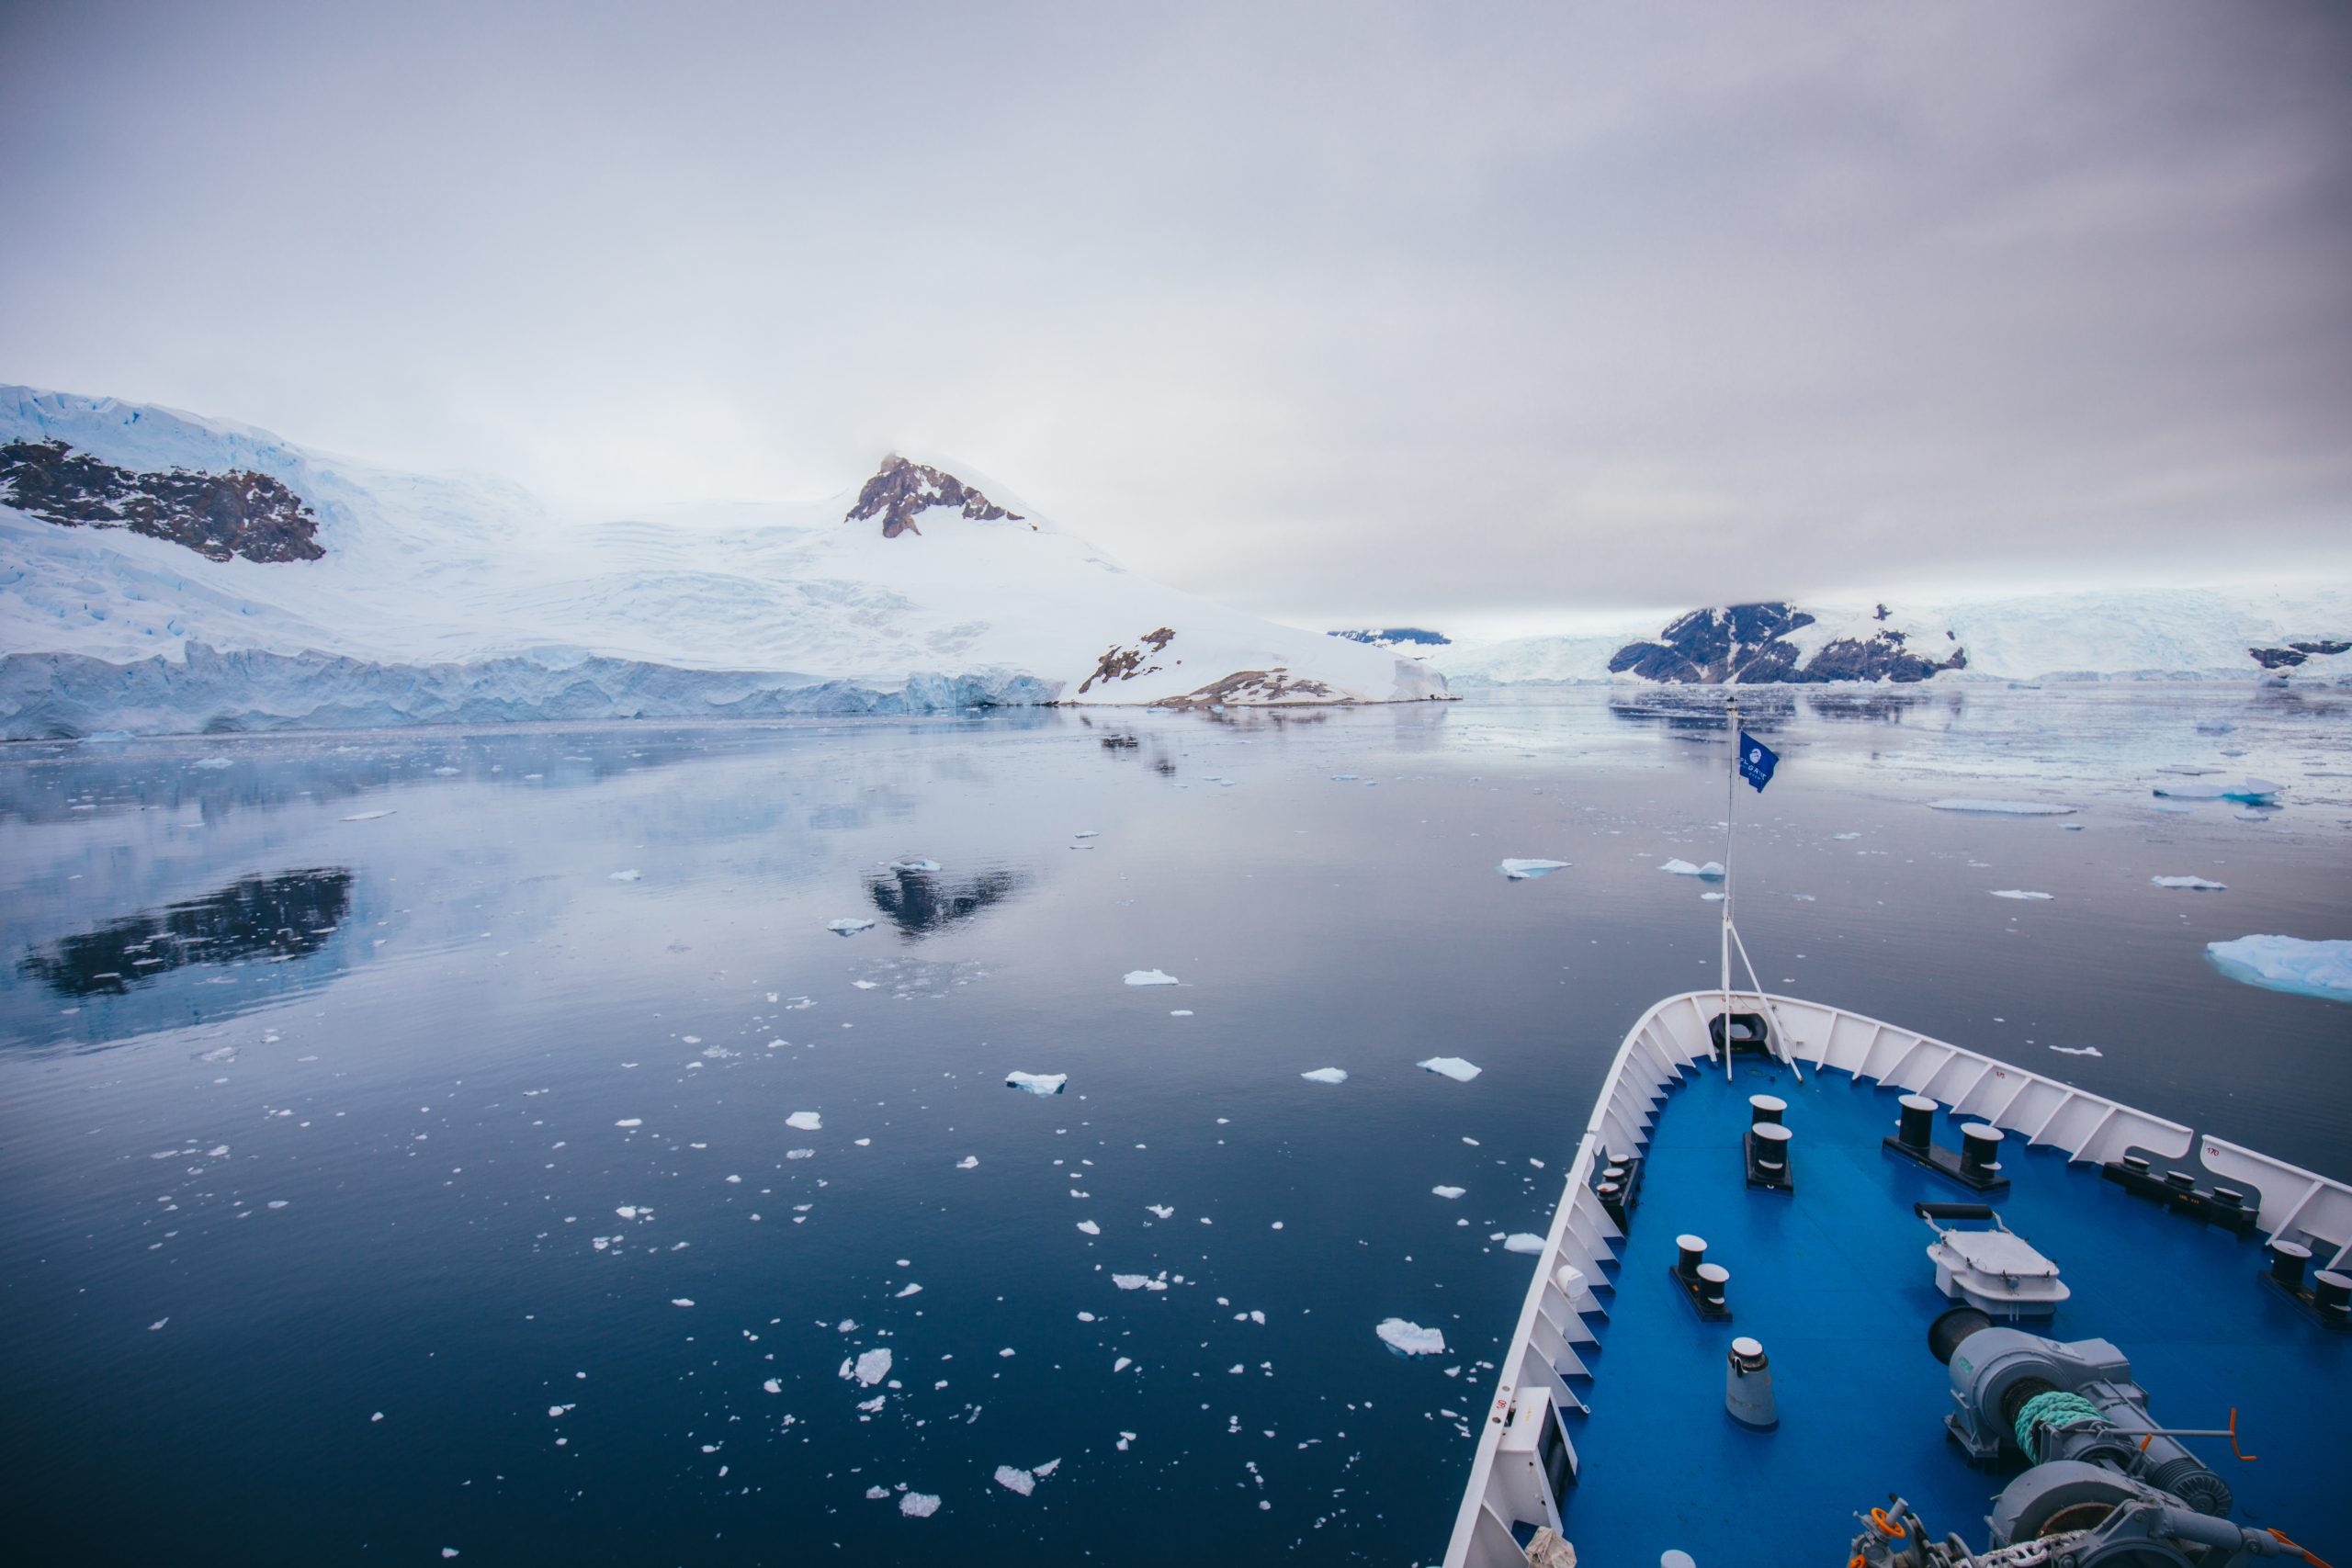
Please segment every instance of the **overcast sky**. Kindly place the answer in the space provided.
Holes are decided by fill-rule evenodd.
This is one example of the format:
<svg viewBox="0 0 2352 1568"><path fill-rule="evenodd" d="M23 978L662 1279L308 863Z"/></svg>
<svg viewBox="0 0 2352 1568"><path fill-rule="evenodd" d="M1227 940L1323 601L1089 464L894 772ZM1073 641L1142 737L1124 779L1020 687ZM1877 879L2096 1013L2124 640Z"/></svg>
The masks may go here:
<svg viewBox="0 0 2352 1568"><path fill-rule="evenodd" d="M405 467L506 472L569 512L622 514L662 498L797 497L854 487L885 449L959 455L1151 576L1307 625L1396 618L1497 630L1610 607L2011 586L2352 570L2352 10L2331 0L1842 4L643 6L0 4L0 380L175 405Z"/></svg>

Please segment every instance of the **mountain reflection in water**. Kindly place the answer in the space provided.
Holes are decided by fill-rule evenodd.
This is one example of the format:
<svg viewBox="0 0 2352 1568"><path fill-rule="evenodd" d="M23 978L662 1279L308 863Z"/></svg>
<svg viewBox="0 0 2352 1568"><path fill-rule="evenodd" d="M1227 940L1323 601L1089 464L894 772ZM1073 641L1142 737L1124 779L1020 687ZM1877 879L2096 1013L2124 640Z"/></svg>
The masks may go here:
<svg viewBox="0 0 2352 1568"><path fill-rule="evenodd" d="M120 994L181 966L197 964L228 964L256 956L287 961L316 952L341 923L349 907L354 874L345 867L293 871L273 877L247 876L203 897L111 921L86 932L45 944L22 961L22 969L62 995L73 997Z"/></svg>
<svg viewBox="0 0 2352 1568"><path fill-rule="evenodd" d="M868 878L867 891L878 910L910 938L918 938L952 927L1023 889L1027 879L1008 870L994 870L956 881L944 880L935 874L899 872Z"/></svg>

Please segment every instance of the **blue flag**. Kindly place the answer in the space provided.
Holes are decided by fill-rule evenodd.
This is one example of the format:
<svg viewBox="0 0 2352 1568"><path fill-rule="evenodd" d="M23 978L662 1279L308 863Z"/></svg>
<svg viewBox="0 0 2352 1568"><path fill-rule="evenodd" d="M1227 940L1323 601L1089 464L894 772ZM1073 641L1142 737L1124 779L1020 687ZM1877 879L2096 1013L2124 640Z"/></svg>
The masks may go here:
<svg viewBox="0 0 2352 1568"><path fill-rule="evenodd" d="M1738 737L1739 752L1738 768L1740 775L1752 784L1756 791L1761 793L1773 776L1779 759L1778 754L1752 738L1743 728Z"/></svg>

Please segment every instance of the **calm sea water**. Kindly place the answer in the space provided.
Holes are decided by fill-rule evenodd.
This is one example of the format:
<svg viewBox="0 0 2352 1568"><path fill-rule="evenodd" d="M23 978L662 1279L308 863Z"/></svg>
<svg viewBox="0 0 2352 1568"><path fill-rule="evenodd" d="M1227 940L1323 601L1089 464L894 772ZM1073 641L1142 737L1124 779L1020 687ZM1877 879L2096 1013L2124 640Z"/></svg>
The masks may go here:
<svg viewBox="0 0 2352 1568"><path fill-rule="evenodd" d="M1704 705L1593 691L1526 701L1228 718L1098 712L691 729L646 727L7 748L0 757L0 1466L12 1560L38 1563L608 1562L1432 1562L1443 1549L1497 1358L1529 1277L1500 1236L1544 1227L1600 1076L1625 1030L1659 996L1713 982L1716 907L1660 863L1722 856L1724 732ZM1752 696L1751 728L1782 750L1780 780L1737 801L1741 925L1767 984L1937 1033L2340 1177L2352 1174L2352 1007L2237 985L2202 961L2205 942L2255 932L2352 937L2352 698L2272 691L2121 688ZM2203 764L2287 784L2282 811L2157 807L2159 769ZM2080 808L2063 819L1950 816L1924 804L1948 795L2049 799ZM1391 1315L1442 1330L1447 1354L1405 1359L1374 1335ZM1541 881L1506 882L1504 856L1570 861ZM1010 1072L1068 1075L1059 1096L1009 1090ZM2227 892L2165 892L2154 874L2210 876ZM1466 1084L1417 1067L1441 1055L1481 1067Z"/></svg>

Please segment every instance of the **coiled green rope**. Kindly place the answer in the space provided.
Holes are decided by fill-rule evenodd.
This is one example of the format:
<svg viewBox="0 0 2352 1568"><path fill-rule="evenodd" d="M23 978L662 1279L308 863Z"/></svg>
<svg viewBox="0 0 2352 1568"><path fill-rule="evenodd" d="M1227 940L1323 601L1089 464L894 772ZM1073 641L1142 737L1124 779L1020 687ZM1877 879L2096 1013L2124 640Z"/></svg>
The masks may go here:
<svg viewBox="0 0 2352 1568"><path fill-rule="evenodd" d="M2099 1409L2087 1399L2076 1393L2060 1391L2049 1391L2029 1397L2018 1413L2015 1428L2018 1448L2037 1460L2041 1457L2034 1439L2038 1429L2064 1427L2086 1420L2105 1424Z"/></svg>

